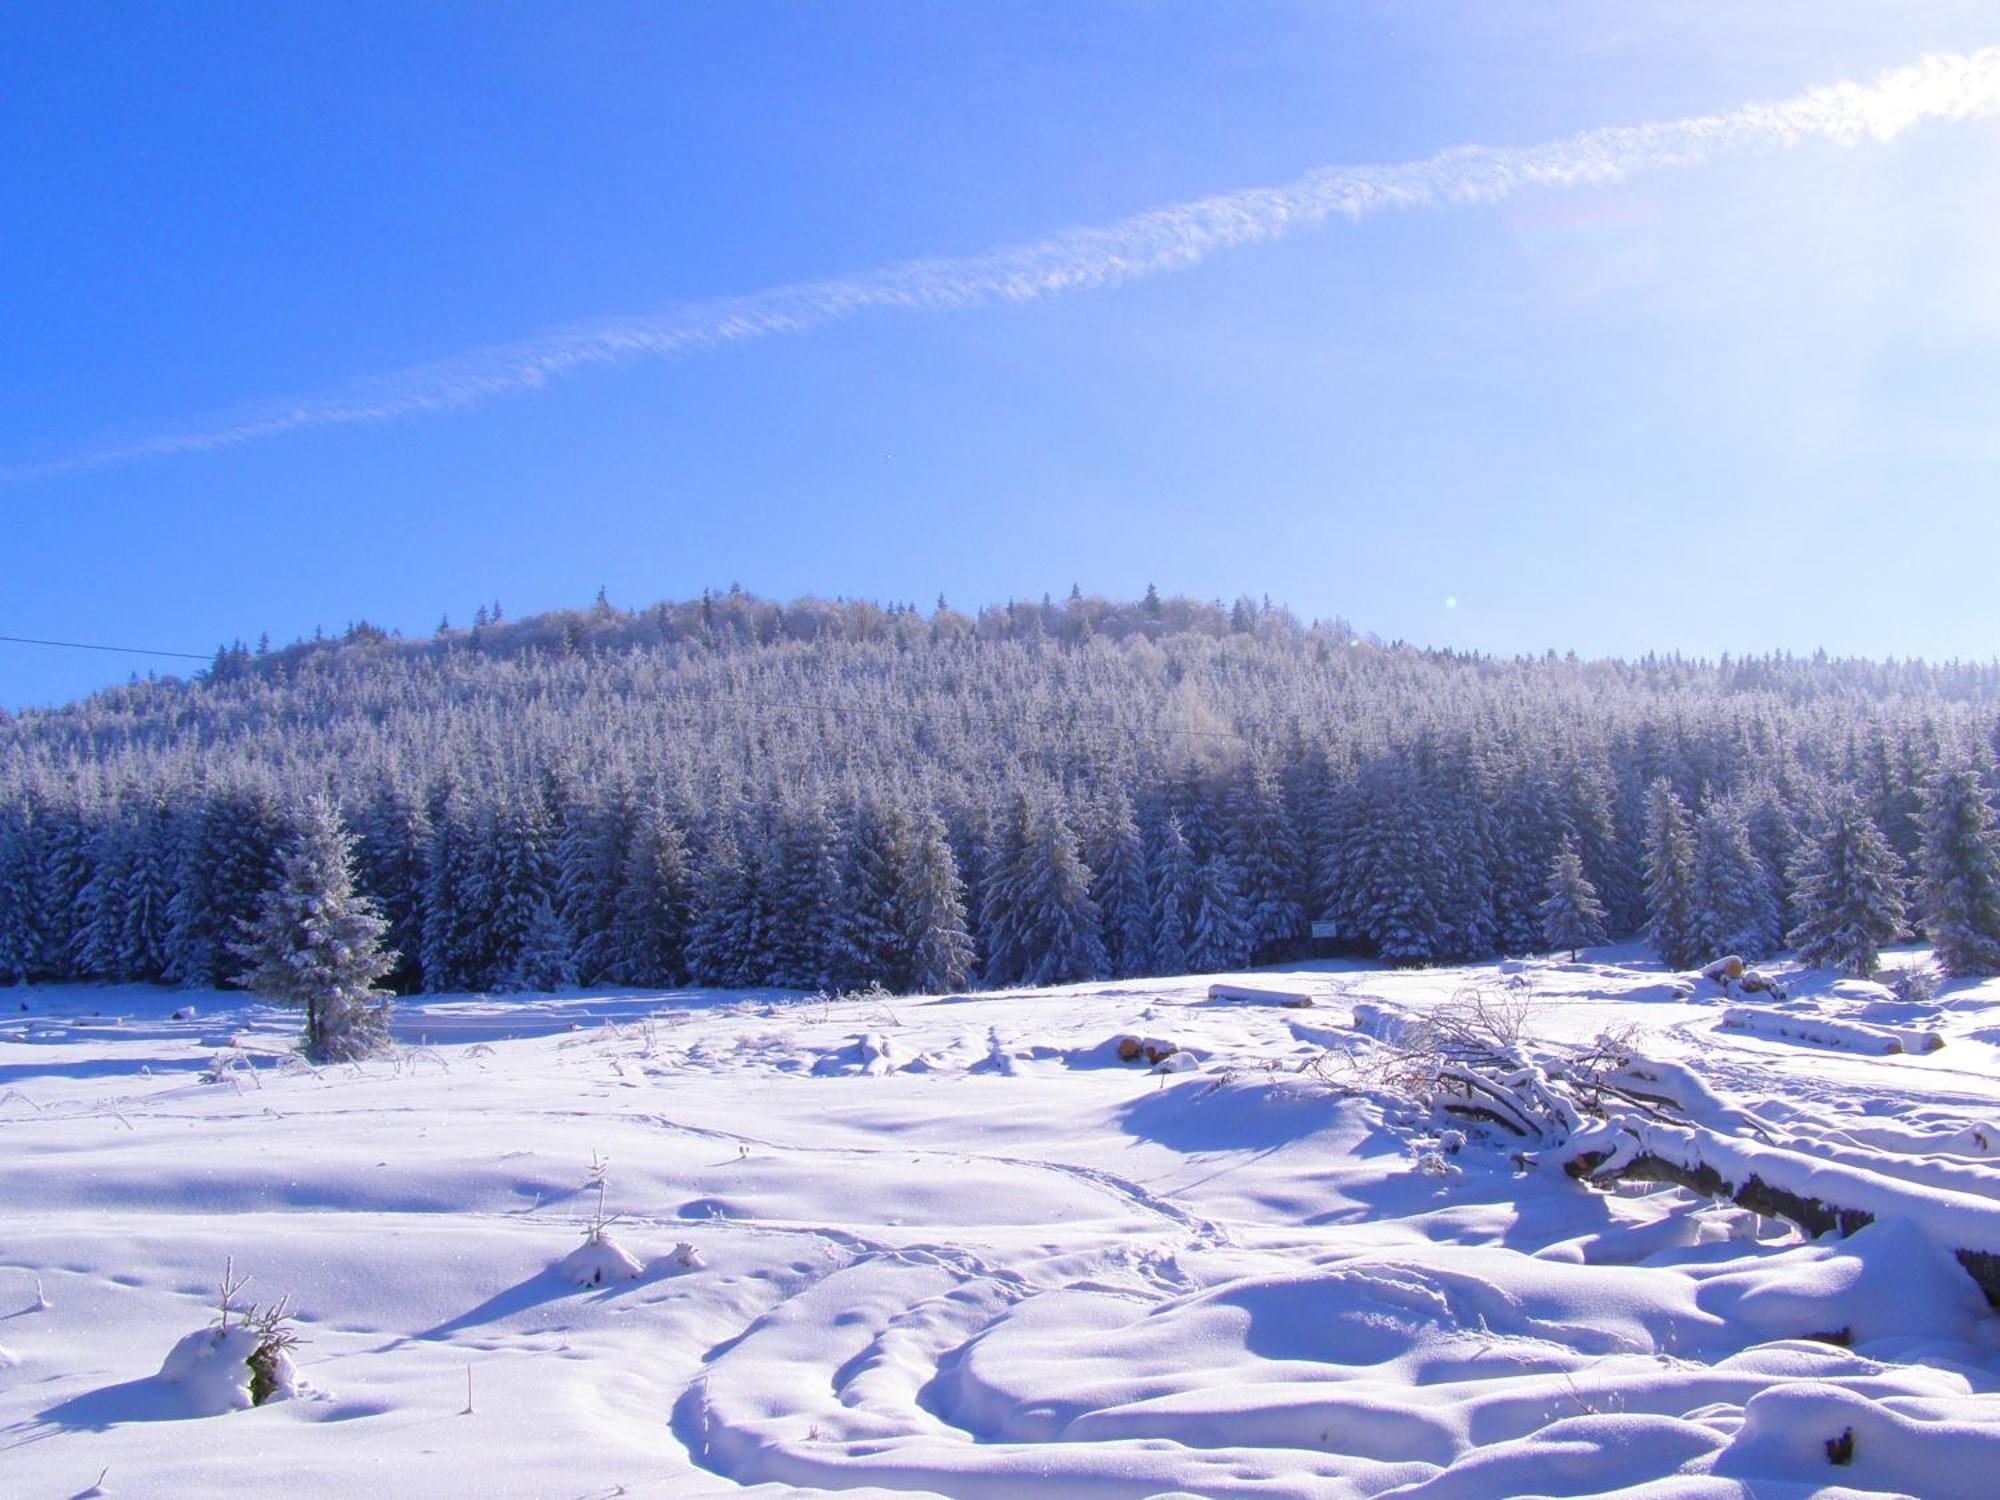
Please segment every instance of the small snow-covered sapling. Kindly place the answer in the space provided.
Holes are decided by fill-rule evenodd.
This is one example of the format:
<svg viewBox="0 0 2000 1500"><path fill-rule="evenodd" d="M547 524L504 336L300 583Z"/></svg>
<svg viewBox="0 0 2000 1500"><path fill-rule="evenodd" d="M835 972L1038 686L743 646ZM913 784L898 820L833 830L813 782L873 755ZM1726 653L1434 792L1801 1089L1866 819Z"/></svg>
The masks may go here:
<svg viewBox="0 0 2000 1500"><path fill-rule="evenodd" d="M263 1405L273 1394L289 1393L292 1380L290 1352L302 1342L289 1311L288 1293L269 1308L259 1310L253 1306L245 1311L245 1322L257 1335L257 1344L246 1360L251 1372L250 1392L253 1405Z"/></svg>
<svg viewBox="0 0 2000 1500"><path fill-rule="evenodd" d="M197 1409L210 1415L262 1404L274 1397L294 1394L294 1372L289 1352L300 1343L285 1297L264 1310L251 1303L239 1308L236 1301L250 1278L235 1273L233 1256L228 1259L218 1293L216 1322L179 1340L163 1362L158 1379L182 1389Z"/></svg>
<svg viewBox="0 0 2000 1500"><path fill-rule="evenodd" d="M613 1280L628 1280L643 1274L643 1268L608 1232L618 1216L606 1216L605 1209L609 1162L593 1149L584 1186L598 1189L595 1209L587 1226L583 1244L571 1251L557 1266L558 1273L576 1284L590 1286Z"/></svg>

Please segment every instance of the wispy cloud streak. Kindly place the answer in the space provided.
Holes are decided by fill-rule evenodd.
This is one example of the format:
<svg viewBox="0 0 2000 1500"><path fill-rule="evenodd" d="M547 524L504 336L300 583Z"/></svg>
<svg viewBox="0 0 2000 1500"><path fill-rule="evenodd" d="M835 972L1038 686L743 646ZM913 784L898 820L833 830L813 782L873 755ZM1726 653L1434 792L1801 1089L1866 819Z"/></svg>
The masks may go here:
<svg viewBox="0 0 2000 1500"><path fill-rule="evenodd" d="M1676 168L1819 141L1845 146L1891 140L1925 121L1958 122L2000 116L2000 46L1966 54L1934 55L1863 81L1847 81L1713 115L1596 130L1527 147L1461 146L1415 162L1319 168L1285 185L1230 192L1141 212L1107 225L1072 228L1037 242L972 256L904 261L867 273L682 304L659 313L569 324L518 342L493 345L298 398L256 404L172 431L90 447L49 461L0 466L0 482L16 482L145 458L241 445L299 430L457 410L541 387L576 372L814 329L874 311L953 308L1035 300L1188 267L1230 248L1274 240L1339 219L1356 220L1389 210L1494 203L1523 192L1604 185L1644 171Z"/></svg>

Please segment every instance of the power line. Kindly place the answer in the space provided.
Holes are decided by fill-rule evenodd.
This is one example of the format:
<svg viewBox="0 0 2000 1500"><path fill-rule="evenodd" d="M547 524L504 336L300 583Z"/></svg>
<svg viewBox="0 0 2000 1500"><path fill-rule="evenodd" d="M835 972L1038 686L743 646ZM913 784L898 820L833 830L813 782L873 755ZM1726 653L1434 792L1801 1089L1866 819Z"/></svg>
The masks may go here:
<svg viewBox="0 0 2000 1500"><path fill-rule="evenodd" d="M135 654L203 661L212 661L211 655L145 648L140 648L0 635L0 642L128 654Z"/></svg>

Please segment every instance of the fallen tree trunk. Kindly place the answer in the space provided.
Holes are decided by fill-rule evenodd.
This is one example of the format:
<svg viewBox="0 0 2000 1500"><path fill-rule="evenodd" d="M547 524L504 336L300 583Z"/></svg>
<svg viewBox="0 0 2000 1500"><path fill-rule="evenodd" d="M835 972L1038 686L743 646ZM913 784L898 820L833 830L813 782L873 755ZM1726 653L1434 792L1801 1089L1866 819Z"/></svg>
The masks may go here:
<svg viewBox="0 0 2000 1500"><path fill-rule="evenodd" d="M1315 1002L1311 994L1304 992L1266 989L1219 982L1210 985L1207 998L1277 1005L1287 1008L1312 1008Z"/></svg>
<svg viewBox="0 0 2000 1500"><path fill-rule="evenodd" d="M1668 1183L1797 1225L1811 1235L1850 1234L1880 1219L1907 1219L1955 1257L1993 1307L2000 1310L2000 1190L1989 1196L1960 1173L1950 1187L1910 1179L1907 1157L1884 1171L1859 1151L1841 1151L1839 1161L1773 1143L1768 1122L1717 1097L1696 1073L1683 1065L1646 1058L1603 1040L1594 1050L1533 1053L1476 1001L1419 1016L1367 1001L1354 1005L1355 1029L1379 1042L1390 1063L1379 1075L1437 1110L1499 1126L1519 1140L1549 1142L1540 1155L1558 1160L1571 1177L1597 1184L1624 1180Z"/></svg>
<svg viewBox="0 0 2000 1500"><path fill-rule="evenodd" d="M1782 1217L1815 1236L1834 1231L1848 1235L1874 1221L1874 1215L1864 1210L1845 1209L1775 1187L1752 1174L1739 1184L1727 1181L1715 1168L1706 1164L1691 1168L1642 1151L1611 1170L1599 1170L1608 1153L1586 1152L1564 1164L1569 1175L1599 1183L1613 1181L1660 1182L1682 1187L1712 1198L1726 1198L1738 1206L1768 1217Z"/></svg>
<svg viewBox="0 0 2000 1500"><path fill-rule="evenodd" d="M1572 1177L1595 1183L1630 1181L1670 1183L1769 1217L1785 1218L1815 1237L1833 1231L1848 1235L1882 1217L1909 1217L1953 1254L1994 1308L2000 1308L2000 1201L1886 1178L1849 1165L1830 1165L1799 1153L1728 1139L1707 1131L1618 1121L1588 1130L1570 1142L1563 1169Z"/></svg>

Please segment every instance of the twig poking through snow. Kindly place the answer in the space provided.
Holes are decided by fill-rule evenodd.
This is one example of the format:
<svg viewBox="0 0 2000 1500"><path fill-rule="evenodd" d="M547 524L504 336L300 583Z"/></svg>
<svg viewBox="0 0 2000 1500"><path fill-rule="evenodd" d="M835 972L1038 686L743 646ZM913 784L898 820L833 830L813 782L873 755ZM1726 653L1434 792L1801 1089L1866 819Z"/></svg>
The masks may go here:
<svg viewBox="0 0 2000 1500"><path fill-rule="evenodd" d="M225 1273L219 1288L219 1314L217 1326L219 1332L228 1332L229 1318L234 1298L249 1282L251 1278L247 1276L239 1278L235 1275L233 1265L233 1254L226 1259Z"/></svg>
<svg viewBox="0 0 2000 1500"><path fill-rule="evenodd" d="M599 1234L607 1222L604 1213L605 1200L608 1184L609 1159L601 1157L593 1147L586 1175L585 1188L594 1187L597 1193L597 1204L591 1228L592 1235Z"/></svg>
<svg viewBox="0 0 2000 1500"><path fill-rule="evenodd" d="M557 1272L577 1285L594 1286L608 1281L631 1279L643 1274L643 1267L610 1235L609 1230L619 1216L606 1217L605 1208L609 1161L593 1150L584 1185L597 1187L597 1204L586 1230L584 1242L558 1263Z"/></svg>

